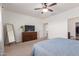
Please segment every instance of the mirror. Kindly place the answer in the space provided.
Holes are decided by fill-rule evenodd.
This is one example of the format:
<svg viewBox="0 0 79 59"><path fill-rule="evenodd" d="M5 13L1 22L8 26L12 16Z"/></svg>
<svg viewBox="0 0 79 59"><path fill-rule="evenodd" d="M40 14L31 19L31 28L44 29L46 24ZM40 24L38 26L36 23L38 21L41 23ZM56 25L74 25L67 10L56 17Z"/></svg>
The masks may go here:
<svg viewBox="0 0 79 59"><path fill-rule="evenodd" d="M14 30L13 24L6 24L6 27L8 39L8 43L12 43L15 42Z"/></svg>

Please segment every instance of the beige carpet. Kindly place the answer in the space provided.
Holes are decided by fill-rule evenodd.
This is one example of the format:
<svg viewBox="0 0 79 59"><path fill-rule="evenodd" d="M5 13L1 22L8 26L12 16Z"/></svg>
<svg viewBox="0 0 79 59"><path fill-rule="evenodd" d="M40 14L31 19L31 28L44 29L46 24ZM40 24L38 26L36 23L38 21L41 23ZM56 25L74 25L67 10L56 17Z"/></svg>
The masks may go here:
<svg viewBox="0 0 79 59"><path fill-rule="evenodd" d="M36 44L34 43L41 41L39 40L32 40L34 41L30 41L22 43L13 44L9 46L10 45L6 46L5 47L5 56L31 56L32 54L32 48L33 44Z"/></svg>

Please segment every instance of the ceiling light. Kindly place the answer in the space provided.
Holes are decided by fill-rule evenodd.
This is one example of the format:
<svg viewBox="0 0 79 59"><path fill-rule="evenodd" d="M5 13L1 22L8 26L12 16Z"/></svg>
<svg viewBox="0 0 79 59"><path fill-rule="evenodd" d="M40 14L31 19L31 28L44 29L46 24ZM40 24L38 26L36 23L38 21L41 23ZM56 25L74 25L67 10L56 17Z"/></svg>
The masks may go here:
<svg viewBox="0 0 79 59"><path fill-rule="evenodd" d="M45 8L41 10L44 12L48 12L48 10L49 9Z"/></svg>

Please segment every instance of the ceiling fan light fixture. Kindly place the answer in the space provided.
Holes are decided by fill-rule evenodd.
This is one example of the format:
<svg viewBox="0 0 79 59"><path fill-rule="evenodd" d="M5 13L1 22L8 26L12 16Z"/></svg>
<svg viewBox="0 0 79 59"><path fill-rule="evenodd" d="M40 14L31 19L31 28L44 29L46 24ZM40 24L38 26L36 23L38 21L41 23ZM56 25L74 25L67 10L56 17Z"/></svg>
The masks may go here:
<svg viewBox="0 0 79 59"><path fill-rule="evenodd" d="M45 8L41 10L44 12L48 12L48 10L49 9Z"/></svg>

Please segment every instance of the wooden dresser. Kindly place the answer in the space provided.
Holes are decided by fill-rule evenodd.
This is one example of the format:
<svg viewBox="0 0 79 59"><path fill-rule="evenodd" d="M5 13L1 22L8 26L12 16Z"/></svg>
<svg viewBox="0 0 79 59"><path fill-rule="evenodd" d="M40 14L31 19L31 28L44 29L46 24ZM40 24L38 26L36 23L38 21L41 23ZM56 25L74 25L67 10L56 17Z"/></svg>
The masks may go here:
<svg viewBox="0 0 79 59"><path fill-rule="evenodd" d="M23 42L27 41L36 40L37 38L37 32L22 32L22 40Z"/></svg>

